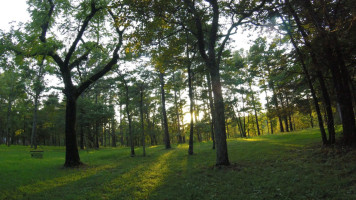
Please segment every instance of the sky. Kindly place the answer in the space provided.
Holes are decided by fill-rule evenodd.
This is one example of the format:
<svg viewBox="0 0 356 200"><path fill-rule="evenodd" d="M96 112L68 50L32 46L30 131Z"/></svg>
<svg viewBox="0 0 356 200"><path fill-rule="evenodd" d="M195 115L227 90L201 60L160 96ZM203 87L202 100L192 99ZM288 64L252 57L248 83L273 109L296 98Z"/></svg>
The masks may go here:
<svg viewBox="0 0 356 200"><path fill-rule="evenodd" d="M27 11L27 7L26 0L1 0L0 13L0 29L6 31L10 29L10 27L9 23L13 21L21 22L25 22L29 19L29 15Z"/></svg>

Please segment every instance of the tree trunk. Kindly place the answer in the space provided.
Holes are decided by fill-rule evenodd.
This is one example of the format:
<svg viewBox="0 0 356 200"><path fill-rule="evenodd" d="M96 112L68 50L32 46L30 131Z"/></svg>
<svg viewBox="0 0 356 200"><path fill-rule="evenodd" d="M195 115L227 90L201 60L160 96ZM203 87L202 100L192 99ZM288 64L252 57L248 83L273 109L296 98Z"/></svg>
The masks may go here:
<svg viewBox="0 0 356 200"><path fill-rule="evenodd" d="M95 136L95 146L93 146L97 149L99 149L99 135L98 137L99 133L99 125L96 119L95 126L95 131L94 136L95 134L94 138Z"/></svg>
<svg viewBox="0 0 356 200"><path fill-rule="evenodd" d="M280 128L280 132L284 132L284 130L282 118L281 116L278 116Z"/></svg>
<svg viewBox="0 0 356 200"><path fill-rule="evenodd" d="M121 146L124 146L124 135L122 123L123 119L121 116L122 114L122 104L121 101L119 106L120 110L119 109L120 116L120 123L119 127L120 135L120 142Z"/></svg>
<svg viewBox="0 0 356 200"><path fill-rule="evenodd" d="M177 119L177 123L178 139L178 143L182 143L182 140L180 126L180 117L178 104L177 89L175 85L174 90L174 100L176 115ZM175 72L173 75L173 81L176 85L175 80Z"/></svg>
<svg viewBox="0 0 356 200"><path fill-rule="evenodd" d="M260 132L258 118L257 111L255 103L255 101L252 89L251 84L250 85L251 95L253 103L253 105L255 116L255 120L256 122L258 135L260 136Z"/></svg>
<svg viewBox="0 0 356 200"><path fill-rule="evenodd" d="M107 129L105 127L106 124L104 122L103 127L104 127L103 134L103 146L106 147L107 143Z"/></svg>
<svg viewBox="0 0 356 200"><path fill-rule="evenodd" d="M292 114L289 102L288 96L286 94L286 117L289 124L289 131L293 132L291 131L293 131L293 127L291 117Z"/></svg>
<svg viewBox="0 0 356 200"><path fill-rule="evenodd" d="M228 160L228 155L226 137L225 123L224 104L221 87L221 84L219 70L219 68L214 62L210 64L209 68L212 84L212 89L214 96L214 115L216 116L215 121L214 128L216 144L216 165L230 165L229 158Z"/></svg>
<svg viewBox="0 0 356 200"><path fill-rule="evenodd" d="M45 56L39 64L39 68L38 73L36 77L35 84L35 93L34 102L33 119L33 123L31 137L31 148L37 149L37 140L36 136L37 122L37 114L40 94L42 90L41 85L41 80L44 73L43 72L43 66L45 58Z"/></svg>
<svg viewBox="0 0 356 200"><path fill-rule="evenodd" d="M117 144L117 139L115 131L116 127L115 126L115 119L113 118L110 120L112 121L111 130L112 141L111 145L112 147L116 147L117 146L116 142Z"/></svg>
<svg viewBox="0 0 356 200"><path fill-rule="evenodd" d="M196 101L194 104L195 115L194 113L195 123L199 122L198 121L198 117L199 111ZM202 142L202 138L201 133L199 127L196 126L196 129L198 142ZM194 94L193 97L194 99Z"/></svg>
<svg viewBox="0 0 356 200"><path fill-rule="evenodd" d="M129 108L129 89L127 84L125 80L124 82L126 93L126 112L128 121L129 131L128 129L129 133L129 139L131 150L131 157L134 157L135 156L133 136L132 129L132 122L130 113Z"/></svg>
<svg viewBox="0 0 356 200"><path fill-rule="evenodd" d="M194 134L193 136L194 130L194 124L193 120L194 108L193 89L192 84L192 77L191 68L191 64L189 63L187 67L188 67L188 87L189 91L190 107L190 115L191 117L190 122L190 126L189 143L188 154L191 155L193 155L193 142Z"/></svg>
<svg viewBox="0 0 356 200"><path fill-rule="evenodd" d="M270 134L269 129L269 119L270 121L271 127L270 125L271 130L271 134L273 134L272 118L270 118L268 114L270 111L270 107L268 98L267 93L267 88L266 90L267 86L265 84L265 80L264 83L264 90L266 97L267 104L265 105L267 105L266 120L267 126L266 124L267 128L267 133Z"/></svg>
<svg viewBox="0 0 356 200"><path fill-rule="evenodd" d="M164 75L161 71L159 74L161 90L161 97L163 121L164 135L164 139L165 147L166 149L170 149L171 147L168 128L168 123L166 111L165 95L164 84L165 86L164 79Z"/></svg>
<svg viewBox="0 0 356 200"><path fill-rule="evenodd" d="M260 136L261 135L259 125L258 117L256 109L254 111L255 115L255 119L257 128L258 135Z"/></svg>
<svg viewBox="0 0 356 200"><path fill-rule="evenodd" d="M228 118L225 118L225 123L226 131L227 139L231 138L230 137L229 129Z"/></svg>
<svg viewBox="0 0 356 200"><path fill-rule="evenodd" d="M280 132L284 132L284 129L282 121L282 117L280 113L280 109L279 109L277 96L275 92L274 85L272 84L273 97L272 98L275 105L277 111L277 115L279 120L280 130Z"/></svg>
<svg viewBox="0 0 356 200"><path fill-rule="evenodd" d="M75 128L76 122L76 97L72 97L74 96L66 93L66 108L65 129L65 134L66 138L65 139L66 151L65 162L64 166L67 167L73 167L77 166L82 165L82 162L80 161L79 154L77 146L77 141Z"/></svg>
<svg viewBox="0 0 356 200"><path fill-rule="evenodd" d="M241 119L242 118L238 117L236 118L239 130L240 134L240 137L243 138L243 132Z"/></svg>
<svg viewBox="0 0 356 200"><path fill-rule="evenodd" d="M289 117L289 123L290 125L289 124L290 130L291 131L293 131L293 127L291 114L287 117Z"/></svg>
<svg viewBox="0 0 356 200"><path fill-rule="evenodd" d="M334 121L333 117L332 108L328 91L326 85L324 81L324 78L321 71L319 70L317 70L317 78L318 78L322 93L324 101L327 117L327 124L329 135L329 144L334 144L335 142L335 136Z"/></svg>
<svg viewBox="0 0 356 200"><path fill-rule="evenodd" d="M145 143L145 134L144 125L143 108L143 86L141 86L140 91L140 109L141 125L141 133L142 131L141 139L143 150L143 156L146 156Z"/></svg>
<svg viewBox="0 0 356 200"><path fill-rule="evenodd" d="M243 115L243 127L242 125L243 129L243 137L247 138L245 137L247 137L246 130L246 121L245 112ZM242 107L244 111L245 109L245 100L243 95L244 93L241 94L242 98Z"/></svg>
<svg viewBox="0 0 356 200"><path fill-rule="evenodd" d="M95 119L95 148L98 149L99 149L99 123L98 119ZM95 104L99 103L98 102L98 95L96 92L95 97Z"/></svg>
<svg viewBox="0 0 356 200"><path fill-rule="evenodd" d="M286 106L285 108L283 101L284 103L283 95L281 94L280 96L281 108L283 112L283 115L282 113L281 117L284 122L285 126L285 131L288 132L289 132L289 126L287 117Z"/></svg>
<svg viewBox="0 0 356 200"><path fill-rule="evenodd" d="M155 145L154 144L153 137L153 132L151 123L148 108L146 111L148 112L146 112L147 128L148 130L147 131L149 135L150 139L151 146Z"/></svg>
<svg viewBox="0 0 356 200"><path fill-rule="evenodd" d="M82 149L83 151L84 147L84 129L82 123L80 126L80 149Z"/></svg>
<svg viewBox="0 0 356 200"><path fill-rule="evenodd" d="M210 117L211 115L211 137L213 142L213 146L212 149L215 149L215 139L214 126L215 120L216 116L215 118L215 113L214 109L213 100L211 84L211 79L209 74L207 74L207 82L208 88L209 104L211 113Z"/></svg>
<svg viewBox="0 0 356 200"><path fill-rule="evenodd" d="M10 146L11 142L10 141L10 129L11 117L12 103L11 96L8 101L7 115L6 120L6 142L7 146Z"/></svg>
<svg viewBox="0 0 356 200"><path fill-rule="evenodd" d="M341 112L343 131L344 143L352 145L356 145L356 132L355 115L353 109L352 101L352 97L350 89L347 78L349 76L342 56L340 56L341 51L338 47L337 41L331 36L333 44L329 46L336 46L332 50L331 47L326 48L326 53L329 58L329 69L331 70L338 103L339 103ZM339 50L340 52L335 52Z"/></svg>
<svg viewBox="0 0 356 200"><path fill-rule="evenodd" d="M40 91L38 90L36 90L34 101L33 119L32 127L31 140L31 148L37 149L37 140L36 136L37 122L37 118L38 104L39 94L40 96Z"/></svg>
<svg viewBox="0 0 356 200"><path fill-rule="evenodd" d="M266 122L267 132L268 136L270 134L269 127L269 123L268 118L266 115ZM265 114L267 115L267 113ZM273 133L272 132L272 134L273 134Z"/></svg>
<svg viewBox="0 0 356 200"><path fill-rule="evenodd" d="M309 95L307 94L306 96L308 101L308 104L310 108L310 110L309 114L311 127L313 128L314 126L312 113L312 109L310 104L309 103L310 102L309 99Z"/></svg>

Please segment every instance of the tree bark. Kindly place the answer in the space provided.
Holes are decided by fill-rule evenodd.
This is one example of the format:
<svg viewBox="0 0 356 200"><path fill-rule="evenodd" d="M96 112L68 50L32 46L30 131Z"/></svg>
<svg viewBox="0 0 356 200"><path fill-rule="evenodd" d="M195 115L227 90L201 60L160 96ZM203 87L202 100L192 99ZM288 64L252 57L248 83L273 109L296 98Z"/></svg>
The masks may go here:
<svg viewBox="0 0 356 200"><path fill-rule="evenodd" d="M194 134L193 136L194 130L194 123L193 119L194 109L193 89L192 84L192 77L191 68L191 64L189 63L187 67L188 67L188 87L189 91L190 107L190 126L189 143L188 154L191 155L193 155L193 142Z"/></svg>
<svg viewBox="0 0 356 200"><path fill-rule="evenodd" d="M77 141L75 128L76 124L76 99L77 98L72 95L67 93L66 96L66 115L65 122L66 120L65 133L66 151L65 162L64 166L67 167L73 167L78 166L83 164L80 160L79 154L77 146Z"/></svg>
<svg viewBox="0 0 356 200"><path fill-rule="evenodd" d="M282 121L282 116L281 116L279 107L278 102L277 95L275 91L274 83L273 82L269 85L271 85L272 91L273 93L272 100L276 108L278 120L279 120L280 130L280 132L284 132L284 129ZM268 73L270 73L269 70L268 68Z"/></svg>
<svg viewBox="0 0 356 200"><path fill-rule="evenodd" d="M177 119L177 123L178 139L178 143L182 143L182 136L180 126L180 119L179 108L178 104L177 89L175 85L174 90L174 100L176 113ZM175 72L173 75L173 82L175 82Z"/></svg>
<svg viewBox="0 0 356 200"><path fill-rule="evenodd" d="M255 115L255 119L257 127L257 131L259 136L261 135L259 127L259 123L258 119L257 110L256 108L255 101L251 85L250 86L251 94L253 105Z"/></svg>
<svg viewBox="0 0 356 200"><path fill-rule="evenodd" d="M212 149L215 149L215 137L214 128L215 118L216 118L214 114L215 114L213 102L212 90L211 85L211 81L210 74L207 74L207 82L208 88L209 104L211 113L210 117L211 115L211 136L213 143Z"/></svg>
<svg viewBox="0 0 356 200"><path fill-rule="evenodd" d="M80 126L80 149L84 150L82 149L84 149L84 128L82 124Z"/></svg>
<svg viewBox="0 0 356 200"><path fill-rule="evenodd" d="M121 146L124 146L124 137L123 126L122 124L123 118L121 117L122 113L122 104L120 101L119 105L120 121L119 129L120 133L120 142Z"/></svg>
<svg viewBox="0 0 356 200"><path fill-rule="evenodd" d="M171 147L169 133L168 127L168 123L166 111L165 95L164 84L165 86L164 78L164 74L165 73L161 72L159 74L161 90L161 97L163 121L164 135L164 139L165 147L166 149L170 149Z"/></svg>
<svg viewBox="0 0 356 200"><path fill-rule="evenodd" d="M284 121L285 127L285 129L283 129L287 132L289 132L289 128L287 116L287 113L282 113L281 116L282 121ZM280 94L279 99L280 97L281 110L283 111L287 110L286 109L283 102L284 102L283 95L284 94Z"/></svg>
<svg viewBox="0 0 356 200"><path fill-rule="evenodd" d="M212 83L212 89L214 96L214 111L215 111L214 115L216 116L215 121L214 127L216 146L216 150L217 155L216 160L216 165L230 165L229 159L228 158L227 145L226 138L225 121L224 104L221 87L219 68L213 64L210 67L210 72Z"/></svg>
<svg viewBox="0 0 356 200"><path fill-rule="evenodd" d="M143 150L143 156L146 156L145 143L145 134L144 125L143 108L143 87L141 84L140 93L140 109L141 125L141 139Z"/></svg>
<svg viewBox="0 0 356 200"><path fill-rule="evenodd" d="M37 140L36 135L37 123L37 119L38 103L39 103L38 101L40 93L39 89L38 91L37 89L35 95L34 99L34 103L33 118L32 128L31 141L31 148L37 149Z"/></svg>
<svg viewBox="0 0 356 200"><path fill-rule="evenodd" d="M11 115L12 105L12 101L11 96L8 101L6 122L6 142L7 146L10 146L11 142L10 141L10 131Z"/></svg>
<svg viewBox="0 0 356 200"><path fill-rule="evenodd" d="M128 121L129 131L129 139L131 151L131 157L133 157L135 156L134 145L132 129L132 121L129 108L129 90L127 82L123 79L123 80L125 87L126 95L125 93L126 101L126 112Z"/></svg>
<svg viewBox="0 0 356 200"><path fill-rule="evenodd" d="M267 88L266 86L264 91L265 91L265 92L267 104L267 111L266 115L267 121L267 129L270 130L269 129L268 126L269 128L268 118L270 119L270 124L271 134L275 133L274 132L273 130L273 126L272 119L273 121L272 117L268 117L268 112L269 114L270 108L270 106L267 94L267 90L266 88ZM268 132L269 135L269 130Z"/></svg>
<svg viewBox="0 0 356 200"><path fill-rule="evenodd" d="M312 109L310 103L309 105L310 100L309 102L309 96L307 93L306 95L309 107L310 112L309 113L311 127L313 128L314 126L312 113Z"/></svg>
<svg viewBox="0 0 356 200"><path fill-rule="evenodd" d="M111 126L111 131L112 141L111 145L112 147L116 147L117 145L117 137L115 133L116 126L115 125L115 121L114 116L111 120L112 125Z"/></svg>
<svg viewBox="0 0 356 200"><path fill-rule="evenodd" d="M293 129L292 117L291 113L290 115L288 115L289 120L289 124L290 130L292 133Z"/></svg>
<svg viewBox="0 0 356 200"><path fill-rule="evenodd" d="M317 78L318 78L322 93L326 111L327 117L327 126L329 134L329 144L334 144L335 142L335 134L334 121L333 116L331 103L328 91L326 85L324 81L324 78L321 71L319 70L317 70Z"/></svg>
<svg viewBox="0 0 356 200"><path fill-rule="evenodd" d="M275 103L276 109L278 113L278 116L280 128L280 132L284 132L283 122L282 121L282 117L279 112L280 112L278 105L277 99L275 96Z"/></svg>
<svg viewBox="0 0 356 200"><path fill-rule="evenodd" d="M95 119L95 148L98 149L99 149L99 119ZM97 106L98 102L98 95L96 91L95 96L95 103Z"/></svg>

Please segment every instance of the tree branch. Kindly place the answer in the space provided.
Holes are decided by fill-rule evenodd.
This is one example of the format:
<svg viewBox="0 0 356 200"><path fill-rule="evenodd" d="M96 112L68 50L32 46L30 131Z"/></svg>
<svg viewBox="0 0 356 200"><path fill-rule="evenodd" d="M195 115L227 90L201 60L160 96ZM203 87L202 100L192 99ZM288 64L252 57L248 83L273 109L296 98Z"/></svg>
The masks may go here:
<svg viewBox="0 0 356 200"><path fill-rule="evenodd" d="M198 14L195 8L194 4L195 3L190 0L184 0L184 2L188 7L188 13L189 11L193 15L195 22L197 30L196 37L198 39L198 43L199 51L201 55L204 60L208 60L208 57L205 51L204 33L203 31L201 19L200 19Z"/></svg>
<svg viewBox="0 0 356 200"><path fill-rule="evenodd" d="M48 0L49 4L50 4L50 8L46 17L45 21L41 26L42 32L40 37L39 35L39 39L42 41L40 42L46 43L46 34L49 27L50 17L51 19L54 9L54 5L53 0Z"/></svg>
<svg viewBox="0 0 356 200"><path fill-rule="evenodd" d="M69 70L72 70L75 66L79 65L82 61L84 61L88 59L88 54L89 56L90 51L85 52L82 56L79 57L69 65Z"/></svg>
<svg viewBox="0 0 356 200"><path fill-rule="evenodd" d="M87 80L81 84L79 86L75 95L77 97L83 92L93 83L103 76L109 71L111 70L114 65L118 62L119 57L118 52L120 49L122 45L123 37L123 31L119 31L119 42L116 47L113 53L113 57L112 58L101 70L94 74Z"/></svg>
<svg viewBox="0 0 356 200"><path fill-rule="evenodd" d="M95 1L92 1L91 4L91 10L90 14L86 17L76 37L76 38L69 49L69 50L65 58L64 63L67 67L68 65L70 60L75 50L78 43L81 39L86 29L89 24L90 21L101 8L96 8L95 5Z"/></svg>
<svg viewBox="0 0 356 200"><path fill-rule="evenodd" d="M267 0L263 0L261 3L261 4L250 10L246 13L243 13L241 17L239 18L238 22L233 23L230 28L229 28L227 33L222 43L219 48L218 54L218 58L217 61L218 65L220 64L221 60L222 53L226 44L229 39L231 35L232 30L236 28L238 26L244 23L243 20L251 16L254 12L258 11L265 5L266 1ZM233 12L233 13L238 14L237 12Z"/></svg>

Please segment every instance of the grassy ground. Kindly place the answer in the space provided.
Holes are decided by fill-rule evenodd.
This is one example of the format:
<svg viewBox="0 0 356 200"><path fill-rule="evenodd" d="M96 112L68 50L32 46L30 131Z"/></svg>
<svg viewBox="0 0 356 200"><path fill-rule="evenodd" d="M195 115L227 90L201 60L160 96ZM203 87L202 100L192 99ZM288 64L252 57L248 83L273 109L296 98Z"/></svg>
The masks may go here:
<svg viewBox="0 0 356 200"><path fill-rule="evenodd" d="M137 199L273 199L356 199L356 151L350 151L340 148L330 149L320 148L320 136L315 128L294 133L264 136L247 139L232 139L228 141L229 155L232 166L218 169L214 167L215 155L210 142L195 144L195 155L187 156L188 145L182 145L175 146L170 150L164 150L162 146L155 146L147 149L148 157L139 156L142 152L140 148L136 149L137 156L133 158L129 157L129 148L104 148L97 151L80 151L81 160L88 165L79 169L66 169L62 167L64 160L64 149L57 147L41 147L44 151L44 159L38 159L30 158L29 147L15 146L10 147L0 146L0 199Z"/></svg>

